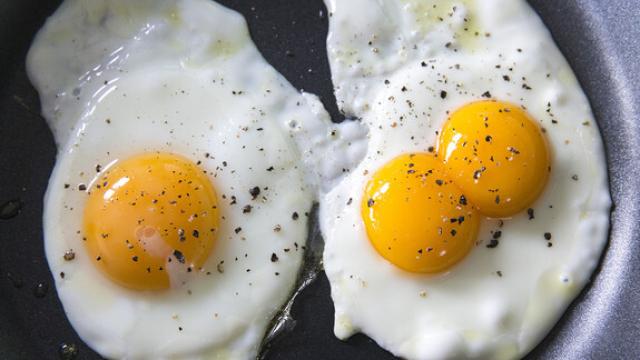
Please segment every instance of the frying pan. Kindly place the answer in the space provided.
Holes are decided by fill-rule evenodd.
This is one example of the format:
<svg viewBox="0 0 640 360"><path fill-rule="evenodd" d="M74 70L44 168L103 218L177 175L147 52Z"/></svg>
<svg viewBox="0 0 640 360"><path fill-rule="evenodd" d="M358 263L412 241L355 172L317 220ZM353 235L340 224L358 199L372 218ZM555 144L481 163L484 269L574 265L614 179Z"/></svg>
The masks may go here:
<svg viewBox="0 0 640 360"><path fill-rule="evenodd" d="M567 0L561 1L529 0L540 15L571 64L590 100L605 142L614 208L611 219L610 241L592 281L572 305L551 333L527 358L533 359L597 359L640 358L640 205L640 26L636 17L640 14L640 2L624 0ZM42 236L42 199L55 158L55 148L51 134L40 115L37 95L26 77L24 62L30 43L36 32L59 4L60 0L2 0L0 4L0 143L0 206L0 223L0 359L59 359L60 344L76 345L79 359L100 359L98 355L82 343L67 321L57 297L44 255ZM335 105L326 54L327 12L321 0L221 0L222 4L240 11L247 19L253 39L266 59L296 87L319 95L335 121L341 121L342 117ZM333 309L326 277L321 272L316 280L298 296L292 309L296 327L273 340L262 357L266 359L390 359L394 358L364 335L357 335L344 343L333 336Z"/></svg>

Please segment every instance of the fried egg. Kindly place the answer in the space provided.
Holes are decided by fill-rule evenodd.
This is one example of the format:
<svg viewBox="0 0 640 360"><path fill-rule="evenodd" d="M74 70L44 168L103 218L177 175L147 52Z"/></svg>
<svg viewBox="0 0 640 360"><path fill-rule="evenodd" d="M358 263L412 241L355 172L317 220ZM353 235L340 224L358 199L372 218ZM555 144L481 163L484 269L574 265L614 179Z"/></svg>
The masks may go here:
<svg viewBox="0 0 640 360"><path fill-rule="evenodd" d="M146 1L67 0L47 22L35 40L28 56L28 72L41 97L43 112L58 145L57 160L45 198L44 233L46 254L65 313L80 337L94 350L106 358L150 359L255 358L267 327L292 292L301 263L306 241L308 216L319 183L331 183L341 175L323 162L338 163L337 157L315 157L313 149L332 148L339 154L354 129L336 133L319 101L313 95L299 93L262 58L250 39L244 19L239 14L206 0Z"/></svg>
<svg viewBox="0 0 640 360"><path fill-rule="evenodd" d="M601 138L587 99L573 73L539 18L525 1L501 0L473 1L356 0L348 1L326 0L331 25L327 43L333 83L340 108L368 128L367 152L362 162L341 181L320 197L320 225L325 240L324 263L335 308L334 332L341 340L361 331L391 353L406 359L435 359L468 358L509 359L525 356L542 339L591 277L607 240L610 204L606 165Z"/></svg>

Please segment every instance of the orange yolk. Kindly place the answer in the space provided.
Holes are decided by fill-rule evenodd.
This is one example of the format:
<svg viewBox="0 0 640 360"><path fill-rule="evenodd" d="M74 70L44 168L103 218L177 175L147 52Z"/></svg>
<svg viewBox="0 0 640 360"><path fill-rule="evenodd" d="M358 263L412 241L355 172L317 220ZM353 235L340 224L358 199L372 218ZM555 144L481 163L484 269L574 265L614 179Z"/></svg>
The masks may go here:
<svg viewBox="0 0 640 360"><path fill-rule="evenodd" d="M468 203L462 192L447 176L442 162L432 154L407 154L396 158L377 171L367 184L361 206L361 210L369 240L381 256L398 267L411 272L426 273L436 273L445 271L464 258L474 244L478 233L479 219L472 205Z"/></svg>
<svg viewBox="0 0 640 360"><path fill-rule="evenodd" d="M550 151L542 130L535 120L519 107L505 102L489 101L478 101L464 106L451 115L441 131L438 143L438 156L445 162L448 174L469 200L481 213L490 217L501 218L509 217L530 206L538 197L546 185L550 170Z"/></svg>
<svg viewBox="0 0 640 360"><path fill-rule="evenodd" d="M139 290L157 290L170 288L170 279L167 269L169 264L181 266L184 271L198 270L207 259L215 242L219 219L216 192L206 175L192 162L180 156L166 153L153 153L140 155L118 162L92 185L84 213L84 230L86 247L96 266L114 282L126 287Z"/></svg>

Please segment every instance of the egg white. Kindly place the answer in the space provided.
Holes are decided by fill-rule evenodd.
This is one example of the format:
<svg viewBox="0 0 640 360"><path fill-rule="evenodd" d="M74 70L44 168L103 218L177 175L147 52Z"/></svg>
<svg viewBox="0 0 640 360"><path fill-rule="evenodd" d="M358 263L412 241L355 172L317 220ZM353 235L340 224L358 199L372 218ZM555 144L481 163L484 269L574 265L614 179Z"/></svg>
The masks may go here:
<svg viewBox="0 0 640 360"><path fill-rule="evenodd" d="M335 307L335 335L342 339L362 331L395 355L410 359L476 358L507 359L524 356L543 338L591 277L606 242L609 219L610 200L602 141L587 99L570 68L539 18L525 1L501 0L469 1L420 1L326 0L330 15L328 50L335 91L340 107L368 127L368 149L363 161L345 179L320 198L320 223L325 241L324 263ZM489 97L521 105L545 128L552 152L552 170L546 190L532 206L535 211L534 220L524 213L504 221L484 220L478 238L480 242L462 262L443 275L429 276L404 272L383 259L370 244L365 231L360 209L364 187L370 176L386 162L403 153L422 152L435 145L436 134L450 112L467 103ZM485 247L495 230L503 232L497 249ZM550 242L544 239L545 232L553 234Z"/></svg>

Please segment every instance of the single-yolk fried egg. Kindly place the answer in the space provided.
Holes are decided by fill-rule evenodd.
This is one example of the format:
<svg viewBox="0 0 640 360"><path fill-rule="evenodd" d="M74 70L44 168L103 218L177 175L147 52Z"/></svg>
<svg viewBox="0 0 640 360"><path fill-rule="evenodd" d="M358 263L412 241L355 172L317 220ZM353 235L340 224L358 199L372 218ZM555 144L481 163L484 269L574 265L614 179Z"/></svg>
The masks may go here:
<svg viewBox="0 0 640 360"><path fill-rule="evenodd" d="M338 181L339 175L323 162L336 160L337 156L313 157L313 149L331 148L339 155L343 142L359 130L330 126L326 112L314 96L299 93L263 59L251 41L244 20L238 14L207 0L124 1L69 0L49 19L33 43L28 59L29 76L40 94L45 117L60 148L45 200L44 233L47 259L56 281L57 293L76 332L93 349L105 358L152 359L255 358L270 322L291 294L301 264L307 236L308 215L319 183Z"/></svg>

